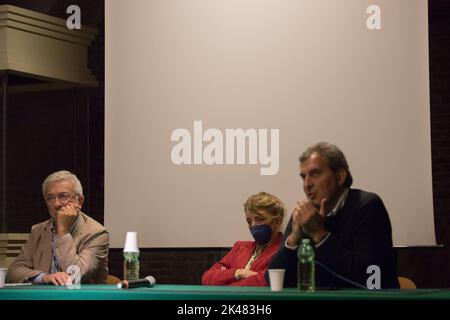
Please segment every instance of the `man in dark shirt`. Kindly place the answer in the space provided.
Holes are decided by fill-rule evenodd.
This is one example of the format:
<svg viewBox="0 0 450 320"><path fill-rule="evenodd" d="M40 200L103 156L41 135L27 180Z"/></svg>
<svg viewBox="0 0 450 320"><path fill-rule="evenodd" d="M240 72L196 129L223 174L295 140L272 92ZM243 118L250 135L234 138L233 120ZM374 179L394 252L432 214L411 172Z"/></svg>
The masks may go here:
<svg viewBox="0 0 450 320"><path fill-rule="evenodd" d="M320 142L308 148L300 157L300 175L303 181L303 189L306 195L307 199L297 203L284 234L284 238L279 250L269 265L269 269L286 268L285 281L285 286L294 287L297 283L297 250L301 237L309 237L315 245L316 261L316 287L339 288L362 286L366 287L368 278L372 275L374 266L378 267L380 272L379 288L398 288L395 255L392 243L392 231L389 217L386 209L382 201L376 194L350 188L353 180L345 156L337 146L324 142Z"/></svg>

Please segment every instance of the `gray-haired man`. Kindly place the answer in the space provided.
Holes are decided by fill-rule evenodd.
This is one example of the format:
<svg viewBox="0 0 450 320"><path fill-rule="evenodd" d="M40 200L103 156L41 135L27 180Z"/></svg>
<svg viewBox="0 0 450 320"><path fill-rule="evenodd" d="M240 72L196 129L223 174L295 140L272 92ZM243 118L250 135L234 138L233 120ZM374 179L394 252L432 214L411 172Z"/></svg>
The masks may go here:
<svg viewBox="0 0 450 320"><path fill-rule="evenodd" d="M75 175L67 171L59 171L49 175L45 180L42 187L43 196L47 206L51 219L33 226L28 240L18 257L8 268L7 281L15 283L30 282L37 284L42 283L58 285L72 284L68 272L69 266L75 270L79 270L82 283L105 283L108 275L108 261L109 235L105 228L97 222L80 211L84 201L81 183Z"/></svg>

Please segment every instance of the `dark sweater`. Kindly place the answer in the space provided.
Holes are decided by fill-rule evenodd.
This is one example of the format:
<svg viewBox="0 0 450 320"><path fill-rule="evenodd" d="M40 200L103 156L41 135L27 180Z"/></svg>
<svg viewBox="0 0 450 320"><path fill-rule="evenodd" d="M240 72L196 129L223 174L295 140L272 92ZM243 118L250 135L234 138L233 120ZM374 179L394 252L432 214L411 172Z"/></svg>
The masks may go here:
<svg viewBox="0 0 450 320"><path fill-rule="evenodd" d="M380 266L381 276L381 288L399 288L396 269L396 259L392 242L392 232L390 220L386 209L382 201L376 194L354 189L350 189L344 205L335 216L327 217L325 221L325 227L331 234L327 240L316 249L316 287L346 288L355 286L340 279L324 268L320 264L324 265L329 269L341 276L365 286L368 278L372 273L367 273L368 266L375 265ZM285 280L285 287L295 287L297 282L297 250L292 250L285 247L286 240L291 232L292 216L285 231L280 248L271 261L268 269L282 268L286 269Z"/></svg>

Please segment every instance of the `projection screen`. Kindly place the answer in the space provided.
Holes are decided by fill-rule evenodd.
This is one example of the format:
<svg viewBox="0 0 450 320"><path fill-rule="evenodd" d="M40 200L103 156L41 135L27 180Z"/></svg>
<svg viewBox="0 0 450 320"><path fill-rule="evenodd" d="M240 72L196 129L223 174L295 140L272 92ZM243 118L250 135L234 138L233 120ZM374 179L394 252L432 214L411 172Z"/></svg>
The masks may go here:
<svg viewBox="0 0 450 320"><path fill-rule="evenodd" d="M390 214L395 245L435 245L432 193L430 126L427 0L348 0L106 0L105 141L105 224L111 235L111 247L123 247L126 231L137 231L140 247L228 247L238 240L251 239L244 216L243 205L249 195L262 191L273 193L284 201L288 209L287 220L297 201L305 198L299 176L299 155L310 145L321 140L337 144L346 154L354 180L353 187L375 192L382 198Z"/></svg>

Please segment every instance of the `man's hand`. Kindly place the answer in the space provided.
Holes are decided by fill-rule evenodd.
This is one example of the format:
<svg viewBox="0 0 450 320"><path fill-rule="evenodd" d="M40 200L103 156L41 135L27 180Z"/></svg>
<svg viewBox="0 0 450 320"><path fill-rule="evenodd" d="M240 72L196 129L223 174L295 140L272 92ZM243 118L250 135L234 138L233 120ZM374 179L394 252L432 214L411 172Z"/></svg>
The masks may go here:
<svg viewBox="0 0 450 320"><path fill-rule="evenodd" d="M298 210L298 206L293 210L292 215L292 217L291 232L287 240L287 244L290 246L297 246L301 237L301 226L299 214Z"/></svg>
<svg viewBox="0 0 450 320"><path fill-rule="evenodd" d="M328 232L325 228L324 223L325 219L325 215L326 199L322 199L319 211L310 201L306 200L300 201L302 202L297 202L297 206L294 210L292 217L292 230L291 234L288 239L288 245L298 245L300 235L299 229L301 228L306 234L310 236L315 243L319 243L322 239Z"/></svg>
<svg viewBox="0 0 450 320"><path fill-rule="evenodd" d="M80 208L76 205L72 203L67 203L58 210L57 213L56 221L57 233L58 237L61 237L70 232L70 230L73 224L77 218L79 214Z"/></svg>
<svg viewBox="0 0 450 320"><path fill-rule="evenodd" d="M67 273L63 272L58 272L51 274L47 274L43 276L42 280L44 283L53 284L57 286L69 285L73 284L70 277Z"/></svg>

